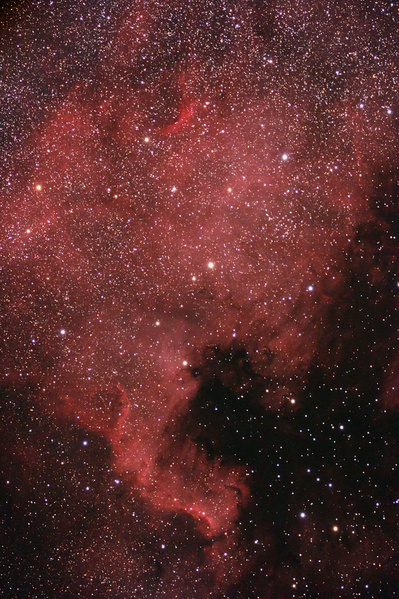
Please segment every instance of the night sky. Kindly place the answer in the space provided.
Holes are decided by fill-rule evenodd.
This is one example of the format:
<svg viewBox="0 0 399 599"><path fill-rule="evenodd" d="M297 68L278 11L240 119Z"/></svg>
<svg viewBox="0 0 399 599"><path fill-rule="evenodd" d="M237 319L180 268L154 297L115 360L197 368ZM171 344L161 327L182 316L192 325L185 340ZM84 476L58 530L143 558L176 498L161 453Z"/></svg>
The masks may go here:
<svg viewBox="0 0 399 599"><path fill-rule="evenodd" d="M399 106L399 4L380 0L32 0L0 4L0 318L0 598L9 599L366 599L399 597L398 349L397 345Z"/></svg>

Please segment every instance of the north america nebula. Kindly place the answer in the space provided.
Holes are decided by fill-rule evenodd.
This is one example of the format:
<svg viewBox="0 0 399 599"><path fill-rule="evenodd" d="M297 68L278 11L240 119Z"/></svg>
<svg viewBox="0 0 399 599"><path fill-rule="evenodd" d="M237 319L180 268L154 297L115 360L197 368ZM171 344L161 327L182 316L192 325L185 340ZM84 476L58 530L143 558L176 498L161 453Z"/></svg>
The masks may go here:
<svg viewBox="0 0 399 599"><path fill-rule="evenodd" d="M2 212L0 227L1 334L0 596L9 599L267 599L386 598L399 596L398 474L397 221L398 178L399 8L396 2L356 0L225 0L32 0L3 3L0 9L0 177Z"/></svg>

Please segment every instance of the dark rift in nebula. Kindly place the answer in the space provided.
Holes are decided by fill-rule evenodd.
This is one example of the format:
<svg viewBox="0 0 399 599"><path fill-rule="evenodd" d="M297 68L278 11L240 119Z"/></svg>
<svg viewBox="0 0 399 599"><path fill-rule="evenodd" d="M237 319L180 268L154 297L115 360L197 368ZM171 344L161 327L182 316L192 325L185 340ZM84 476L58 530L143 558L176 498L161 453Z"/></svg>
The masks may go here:
<svg viewBox="0 0 399 599"><path fill-rule="evenodd" d="M397 3L375 0L238 1L29 0L3 3L0 12L1 87L0 92L0 259L1 375L0 428L0 595L6 599L266 599L384 598L398 595L398 427L397 279L399 20Z"/></svg>

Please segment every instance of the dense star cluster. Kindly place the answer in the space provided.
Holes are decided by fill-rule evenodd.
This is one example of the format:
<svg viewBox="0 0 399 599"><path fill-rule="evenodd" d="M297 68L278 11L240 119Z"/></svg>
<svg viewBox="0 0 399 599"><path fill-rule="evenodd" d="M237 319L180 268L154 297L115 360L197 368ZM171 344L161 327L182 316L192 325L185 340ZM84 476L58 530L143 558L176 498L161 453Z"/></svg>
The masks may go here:
<svg viewBox="0 0 399 599"><path fill-rule="evenodd" d="M0 10L0 181L1 389L0 412L0 595L6 599L338 599L399 597L398 475L397 230L398 169L399 11L397 2L354 0L26 0L4 3Z"/></svg>

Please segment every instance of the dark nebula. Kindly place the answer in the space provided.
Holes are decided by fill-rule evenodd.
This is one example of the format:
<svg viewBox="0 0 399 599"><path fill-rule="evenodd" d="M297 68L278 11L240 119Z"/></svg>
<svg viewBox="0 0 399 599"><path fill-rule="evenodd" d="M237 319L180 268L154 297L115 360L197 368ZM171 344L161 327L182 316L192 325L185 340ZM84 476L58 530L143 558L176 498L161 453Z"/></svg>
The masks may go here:
<svg viewBox="0 0 399 599"><path fill-rule="evenodd" d="M1 195L0 246L1 323L0 596L6 599L338 599L399 598L398 358L397 354L399 9L397 2L355 0L186 0L30 0L0 5L0 179Z"/></svg>

